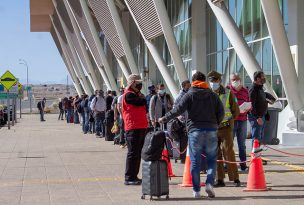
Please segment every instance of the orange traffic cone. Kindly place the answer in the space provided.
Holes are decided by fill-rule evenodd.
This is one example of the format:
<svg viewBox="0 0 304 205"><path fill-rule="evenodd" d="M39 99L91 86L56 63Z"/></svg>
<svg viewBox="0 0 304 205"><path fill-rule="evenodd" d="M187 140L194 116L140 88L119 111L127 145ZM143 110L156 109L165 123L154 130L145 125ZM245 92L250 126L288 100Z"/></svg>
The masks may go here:
<svg viewBox="0 0 304 205"><path fill-rule="evenodd" d="M189 152L189 148L187 148L187 152L186 156L184 169L183 178L182 184L179 184L179 186L184 187L193 187L192 180L192 176L190 170L191 162ZM202 184L201 182L200 186L204 186L203 182Z"/></svg>
<svg viewBox="0 0 304 205"><path fill-rule="evenodd" d="M264 173L263 167L262 160L259 153L254 153L256 149L258 149L260 145L258 140L256 138L253 143L253 149L251 155L251 162L250 164L248 177L247 184L247 188L242 191L252 192L265 191L270 190L270 189L266 187L266 183Z"/></svg>
<svg viewBox="0 0 304 205"><path fill-rule="evenodd" d="M165 147L162 153L162 160L166 160L168 169L168 176L170 177L174 177L176 176L173 172L171 163L169 159L169 154L167 148Z"/></svg>

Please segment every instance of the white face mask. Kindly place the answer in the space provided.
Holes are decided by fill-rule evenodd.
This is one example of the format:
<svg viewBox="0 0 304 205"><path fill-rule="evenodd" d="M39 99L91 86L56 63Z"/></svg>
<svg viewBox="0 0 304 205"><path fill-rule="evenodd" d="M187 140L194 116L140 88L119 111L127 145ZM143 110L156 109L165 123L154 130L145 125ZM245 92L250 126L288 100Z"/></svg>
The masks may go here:
<svg viewBox="0 0 304 205"><path fill-rule="evenodd" d="M157 92L161 95L165 94L165 90L160 90Z"/></svg>
<svg viewBox="0 0 304 205"><path fill-rule="evenodd" d="M236 80L238 81L234 81L230 84L232 84L232 87L237 88L241 85L241 84L240 80Z"/></svg>
<svg viewBox="0 0 304 205"><path fill-rule="evenodd" d="M218 90L220 88L220 84L218 83L213 82L209 82L210 86L210 88L214 91Z"/></svg>

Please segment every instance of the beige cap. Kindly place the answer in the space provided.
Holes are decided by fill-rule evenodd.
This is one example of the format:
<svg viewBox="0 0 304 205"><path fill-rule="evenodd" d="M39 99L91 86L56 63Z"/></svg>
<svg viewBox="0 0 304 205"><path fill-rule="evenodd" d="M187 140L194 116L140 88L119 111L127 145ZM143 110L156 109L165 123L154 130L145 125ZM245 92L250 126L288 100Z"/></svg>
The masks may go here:
<svg viewBox="0 0 304 205"><path fill-rule="evenodd" d="M137 82L142 82L143 80L142 81L140 75L134 74L132 74L128 76L127 80L128 84L130 84L134 82L134 81Z"/></svg>

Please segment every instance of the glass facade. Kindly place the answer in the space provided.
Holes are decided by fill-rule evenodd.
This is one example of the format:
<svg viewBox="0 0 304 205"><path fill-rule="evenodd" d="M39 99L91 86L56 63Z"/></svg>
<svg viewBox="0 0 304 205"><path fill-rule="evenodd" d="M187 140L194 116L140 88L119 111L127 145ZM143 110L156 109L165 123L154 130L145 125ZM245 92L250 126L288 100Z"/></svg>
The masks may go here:
<svg viewBox="0 0 304 205"><path fill-rule="evenodd" d="M281 78L278 69L265 19L261 5L260 0L225 0L226 6L237 25L244 38L247 42L260 66L261 66L273 88L279 97L283 97L284 95ZM229 81L229 74L236 72L240 73L245 87L250 87L252 83L248 75L229 40L223 31L221 26L217 20L209 6L207 6L207 12L206 10L207 20L206 24L207 28L207 64L208 70L216 70L219 72L224 74L223 80L226 85ZM288 31L288 27L287 0L278 0L279 2L286 31Z"/></svg>

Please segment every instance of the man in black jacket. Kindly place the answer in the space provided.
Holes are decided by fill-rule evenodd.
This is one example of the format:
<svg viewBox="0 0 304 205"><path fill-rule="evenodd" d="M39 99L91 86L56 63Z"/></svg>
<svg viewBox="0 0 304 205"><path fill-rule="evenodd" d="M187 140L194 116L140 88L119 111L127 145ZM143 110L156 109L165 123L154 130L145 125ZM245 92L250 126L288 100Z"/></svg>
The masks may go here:
<svg viewBox="0 0 304 205"><path fill-rule="evenodd" d="M252 130L251 128L252 140L256 139L260 141L262 140L264 129L265 121L265 117L267 113L268 107L268 103L266 99L266 94L263 89L263 85L266 81L265 75L264 75L263 71L258 71L254 73L254 80L253 85L249 92L250 102L251 100L252 105L252 109L248 115L248 118L251 125Z"/></svg>
<svg viewBox="0 0 304 205"><path fill-rule="evenodd" d="M186 111L188 112L188 118L187 122L188 130L188 150L190 155L191 165L191 171L193 187L193 196L196 198L200 198L200 176L202 153L206 153L208 167L206 183L206 190L208 197L215 198L213 187L216 170L217 148L218 144L217 135L218 126L222 121L224 117L224 107L218 95L210 90L206 81L206 76L200 72L196 72L192 77L192 86L175 107L163 117L159 119L159 123L164 123L178 116Z"/></svg>

